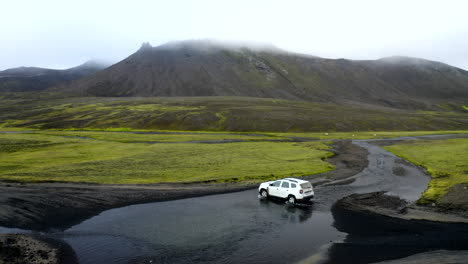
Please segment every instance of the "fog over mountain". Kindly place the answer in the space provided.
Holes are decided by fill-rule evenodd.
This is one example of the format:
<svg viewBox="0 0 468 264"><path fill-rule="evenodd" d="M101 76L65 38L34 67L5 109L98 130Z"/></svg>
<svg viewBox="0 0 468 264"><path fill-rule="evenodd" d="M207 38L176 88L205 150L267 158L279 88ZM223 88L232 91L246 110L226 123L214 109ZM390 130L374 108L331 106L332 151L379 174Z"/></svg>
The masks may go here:
<svg viewBox="0 0 468 264"><path fill-rule="evenodd" d="M67 2L55 0L39 1L6 1L2 5L1 25L9 25L1 28L2 40L0 44L0 70L24 66L34 66L43 68L66 69L92 58L116 61L124 59L143 41L150 41L155 47L175 40L212 38L216 39L266 43L272 43L281 49L335 59L372 60L392 56L406 56L424 58L449 64L468 70L468 57L466 51L468 44L468 21L466 17L468 2L460 0L438 1L434 0L394 1L375 1L367 0L345 1L336 0L322 1L297 0L292 2L277 0L236 1L192 0L157 1L141 0L136 3L116 0Z"/></svg>
<svg viewBox="0 0 468 264"><path fill-rule="evenodd" d="M328 59L285 51L269 45L257 45L252 47L245 44L226 43L210 40L188 40L168 43L154 48L148 43L144 43L140 49L125 59L101 71L67 85L57 86L53 90L85 96L242 96L341 103L348 102L375 104L406 108L422 108L440 102L464 100L468 99L468 72L446 64L417 58L403 57L389 57L376 60L362 60Z"/></svg>

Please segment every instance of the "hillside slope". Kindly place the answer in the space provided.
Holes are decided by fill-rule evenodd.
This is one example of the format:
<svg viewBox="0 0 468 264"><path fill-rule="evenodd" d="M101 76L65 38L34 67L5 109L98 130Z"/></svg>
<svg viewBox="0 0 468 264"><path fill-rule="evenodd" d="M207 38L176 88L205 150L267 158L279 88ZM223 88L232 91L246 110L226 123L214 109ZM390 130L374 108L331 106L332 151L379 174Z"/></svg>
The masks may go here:
<svg viewBox="0 0 468 264"><path fill-rule="evenodd" d="M421 59L402 57L392 57L371 61L356 61L341 59L327 59L288 52L274 48L260 49L230 46L225 46L213 41L185 41L170 43L155 48L146 43L135 53L122 61L104 70L66 86L56 87L55 89L85 96L103 96L107 97L138 96L241 96L324 102L369 104L390 106L400 108L426 109L438 103L455 102L463 103L468 101L468 72L445 64Z"/></svg>
<svg viewBox="0 0 468 264"><path fill-rule="evenodd" d="M225 131L272 131L291 132L314 131L390 131L413 130L468 130L468 112L442 111L421 111L383 107L378 108L365 106L339 105L335 104L248 97L150 97L146 98L126 97L77 97L73 98L53 97L37 99L37 94L16 93L0 95L0 128L17 127L39 129L120 129L124 128L158 130Z"/></svg>
<svg viewBox="0 0 468 264"><path fill-rule="evenodd" d="M68 83L74 80L76 80L94 73L107 67L109 65L99 62L89 61L81 65L69 69L61 70L41 68L31 67L23 67L8 69L0 72L0 92L18 92L41 91L54 86Z"/></svg>

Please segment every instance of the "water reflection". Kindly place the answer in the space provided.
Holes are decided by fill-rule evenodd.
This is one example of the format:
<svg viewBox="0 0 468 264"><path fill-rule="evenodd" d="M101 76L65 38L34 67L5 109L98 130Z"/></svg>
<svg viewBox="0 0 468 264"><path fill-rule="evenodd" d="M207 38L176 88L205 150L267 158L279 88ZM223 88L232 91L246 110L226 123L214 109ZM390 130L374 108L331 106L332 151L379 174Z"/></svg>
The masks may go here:
<svg viewBox="0 0 468 264"><path fill-rule="evenodd" d="M291 205L284 201L280 199L269 198L267 199L259 199L259 202L261 205L274 210L271 205L272 203L276 207L280 208L280 214L278 214L282 219L287 220L288 223L301 223L306 221L312 217L313 210L314 210L312 202L301 204Z"/></svg>
<svg viewBox="0 0 468 264"><path fill-rule="evenodd" d="M256 189L248 191L173 201L131 206L107 211L80 224L60 234L75 250L80 258L80 263L167 263L287 263L299 260L316 252L331 240L341 240L342 234L330 225L333 221L331 213L317 210L313 204L293 206L286 204L284 200L258 200Z"/></svg>

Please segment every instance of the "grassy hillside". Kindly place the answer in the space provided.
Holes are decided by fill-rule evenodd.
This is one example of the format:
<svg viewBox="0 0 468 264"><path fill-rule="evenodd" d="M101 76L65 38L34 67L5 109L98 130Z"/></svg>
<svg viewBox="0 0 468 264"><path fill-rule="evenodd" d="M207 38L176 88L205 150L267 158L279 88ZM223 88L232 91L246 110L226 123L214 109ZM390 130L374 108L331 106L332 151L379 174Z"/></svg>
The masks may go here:
<svg viewBox="0 0 468 264"><path fill-rule="evenodd" d="M468 184L468 139L461 139L436 140L426 141L414 141L407 144L402 144L385 147L388 150L410 161L415 164L425 167L432 176L428 189L425 191L420 200L421 203L428 203L437 202L446 195L451 187L460 184Z"/></svg>
<svg viewBox="0 0 468 264"><path fill-rule="evenodd" d="M391 131L414 130L468 130L468 111L462 112L449 109L439 109L439 111L416 111L364 105L340 104L303 102L264 98L240 97L173 97L125 98L79 97L65 98L57 94L30 94L0 93L0 127L13 127L37 129L104 129L117 128L161 130L216 131L258 131L295 132L314 131L323 132L346 131Z"/></svg>
<svg viewBox="0 0 468 264"><path fill-rule="evenodd" d="M305 142L301 143L283 142L251 142L216 144L184 143L177 144L163 143L152 144L142 143L122 143L130 141L137 142L141 139L141 135L112 132L103 133L107 140L84 139L52 133L46 134L42 133L26 133L0 134L0 179L24 182L57 181L123 184L128 183L135 184L169 182L255 182L291 176L303 176L332 170L333 166L322 160L332 154L326 151L329 147L322 142ZM158 141L183 142L187 141L186 135L146 135L150 136L158 136ZM211 135L199 135L199 136L220 139L226 139L225 135ZM252 138L245 135L245 139ZM238 138L244 137L238 134Z"/></svg>

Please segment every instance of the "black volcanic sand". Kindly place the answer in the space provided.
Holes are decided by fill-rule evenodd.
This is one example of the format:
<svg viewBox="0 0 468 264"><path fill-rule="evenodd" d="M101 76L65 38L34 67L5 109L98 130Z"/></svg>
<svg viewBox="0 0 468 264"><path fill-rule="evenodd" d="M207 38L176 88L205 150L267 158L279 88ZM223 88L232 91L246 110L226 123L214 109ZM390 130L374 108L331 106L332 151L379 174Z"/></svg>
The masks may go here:
<svg viewBox="0 0 468 264"><path fill-rule="evenodd" d="M399 216L407 215L406 208L407 202L397 197L386 195L382 192L365 194L354 194L343 198L336 202L332 209L334 220L334 226L340 231L348 233L346 239L341 243L335 243L330 247L328 263L372 263L380 261L389 260L388 256L392 256L394 260L433 250L466 250L468 246L468 222L463 223L420 220L409 220ZM421 256L418 263L429 263L433 255ZM449 262L445 259L430 263L467 263L465 262Z"/></svg>
<svg viewBox="0 0 468 264"><path fill-rule="evenodd" d="M57 264L61 263L68 264L78 264L78 261L72 248L63 241L31 235L9 234L0 234L0 263L17 264Z"/></svg>
<svg viewBox="0 0 468 264"><path fill-rule="evenodd" d="M437 250L433 251L416 254L411 256L396 260L392 260L388 261L380 262L377 264L418 264L422 263L427 264L439 264L443 263L458 264L466 264L468 257L468 251L457 251L455 255L453 251L447 250Z"/></svg>
<svg viewBox="0 0 468 264"><path fill-rule="evenodd" d="M172 200L215 194L232 192L256 188L259 184L207 183L177 184L120 185L110 185L67 183L32 183L28 184L0 182L0 226L43 231L54 229L65 229L76 224L105 210L135 204ZM327 160L336 166L336 170L326 173L327 177L333 179L342 179L357 174L368 165L367 157L368 153L365 149L355 145L348 141L338 141L333 144L335 156ZM322 173L308 178L324 177Z"/></svg>
<svg viewBox="0 0 468 264"><path fill-rule="evenodd" d="M0 183L0 225L6 227L28 229L40 231L46 231L52 229L65 229L76 224L105 210L135 204L178 199L238 191L254 187L254 185L226 184L165 184L143 185L110 185L67 183L50 183L22 184Z"/></svg>
<svg viewBox="0 0 468 264"><path fill-rule="evenodd" d="M333 170L328 172L313 175L309 177L303 177L312 182L314 186L325 184L327 185L340 184L347 184L351 183L355 180L353 176L360 172L365 168L368 167L369 162L367 158L368 152L366 149L351 143L351 140L342 140L333 142L331 151L335 155L327 159L327 161L337 167Z"/></svg>

